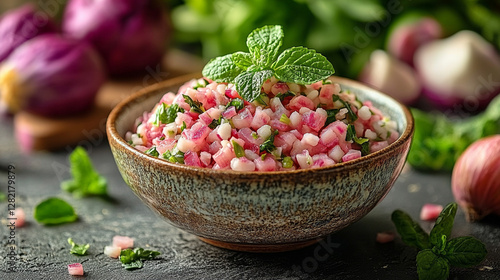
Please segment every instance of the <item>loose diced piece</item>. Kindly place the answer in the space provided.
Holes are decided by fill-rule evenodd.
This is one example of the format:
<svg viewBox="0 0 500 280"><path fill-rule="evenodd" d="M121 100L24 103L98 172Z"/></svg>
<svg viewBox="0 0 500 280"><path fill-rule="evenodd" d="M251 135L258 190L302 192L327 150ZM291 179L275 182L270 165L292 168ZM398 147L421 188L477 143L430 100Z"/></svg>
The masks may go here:
<svg viewBox="0 0 500 280"><path fill-rule="evenodd" d="M66 267L68 267L68 272L70 275L77 276L83 276L84 274L84 272L83 267L81 263L72 263L74 264L70 264Z"/></svg>
<svg viewBox="0 0 500 280"><path fill-rule="evenodd" d="M112 245L116 247L119 247L123 249L130 248L132 248L134 245L134 241L132 238L125 236L118 236L118 235L113 237Z"/></svg>

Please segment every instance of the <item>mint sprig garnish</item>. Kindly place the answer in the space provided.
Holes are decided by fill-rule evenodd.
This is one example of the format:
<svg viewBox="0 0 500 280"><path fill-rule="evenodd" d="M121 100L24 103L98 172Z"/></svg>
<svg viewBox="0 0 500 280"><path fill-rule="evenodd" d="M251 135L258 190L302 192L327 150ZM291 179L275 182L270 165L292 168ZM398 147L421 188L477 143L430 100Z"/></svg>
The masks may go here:
<svg viewBox="0 0 500 280"><path fill-rule="evenodd" d="M410 216L401 210L394 211L392 215L392 220L403 242L420 250L416 257L417 265L417 272L420 280L427 279L443 280L448 278L451 266L465 267L469 267L477 265L486 257L487 251L484 244L480 241L473 237L467 236L450 239L453 224L457 209L457 203L449 203L442 211L437 219L433 228L429 235L422 229L419 224L412 220Z"/></svg>
<svg viewBox="0 0 500 280"><path fill-rule="evenodd" d="M248 53L242 52L238 52L213 59L204 67L202 74L206 77L217 82L231 83L235 85L238 92L243 99L251 102L258 98L261 93L262 84L268 79L274 76L280 81L285 82L301 84L310 84L327 78L335 72L333 66L325 57L314 50L303 47L293 47L285 50L279 55L279 50L282 45L284 34L281 26L277 25L273 25L256 29L249 34L247 41Z"/></svg>

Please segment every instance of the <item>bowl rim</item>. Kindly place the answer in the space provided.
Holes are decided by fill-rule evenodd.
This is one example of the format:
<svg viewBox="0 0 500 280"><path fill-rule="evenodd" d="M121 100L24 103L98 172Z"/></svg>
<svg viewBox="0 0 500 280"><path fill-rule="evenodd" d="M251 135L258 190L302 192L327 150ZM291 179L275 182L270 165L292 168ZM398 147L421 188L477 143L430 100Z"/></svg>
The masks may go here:
<svg viewBox="0 0 500 280"><path fill-rule="evenodd" d="M151 161L160 166L173 169L179 171L188 171L208 175L220 174L226 176L235 176L240 178L249 176L268 177L274 177L282 175L296 174L317 173L348 170L360 167L362 163L384 157L388 153L403 145L408 141L411 142L414 129L414 120L410 110L404 105L390 96L381 92L358 81L338 76L334 76L334 82L351 86L364 91L370 91L382 95L398 105L404 114L407 124L403 131L395 142L380 150L347 162L337 163L331 166L309 169L301 169L282 171L253 171L249 172L235 171L230 169L220 170L215 170L210 168L198 167L175 163L146 154L129 145L125 139L119 135L115 126L117 118L123 113L126 108L132 104L137 103L136 100L147 97L154 94L159 90L174 86L180 86L189 80L203 78L202 74L197 72L180 76L153 84L137 91L118 103L112 110L108 116L106 124L106 130L108 137L108 142L112 145L113 140L117 145L140 158Z"/></svg>

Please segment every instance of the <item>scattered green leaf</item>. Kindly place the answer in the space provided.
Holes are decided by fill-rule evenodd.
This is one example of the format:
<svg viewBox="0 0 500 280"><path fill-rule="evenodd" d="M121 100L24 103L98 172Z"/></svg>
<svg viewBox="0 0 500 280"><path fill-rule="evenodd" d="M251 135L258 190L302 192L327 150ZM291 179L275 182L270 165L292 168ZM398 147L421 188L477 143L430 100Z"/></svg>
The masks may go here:
<svg viewBox="0 0 500 280"><path fill-rule="evenodd" d="M279 132L280 131L276 130L271 133L271 134L259 147L259 151L262 152L267 152L272 153L276 148L275 144L274 146L274 142L275 134L276 136Z"/></svg>
<svg viewBox="0 0 500 280"><path fill-rule="evenodd" d="M142 248L136 248L134 249L125 249L121 251L120 256L120 260L122 265L125 269L130 270L139 269L143 267L143 261L147 260L151 260L161 254L160 252L156 251L149 250L145 250Z"/></svg>
<svg viewBox="0 0 500 280"><path fill-rule="evenodd" d="M86 253L90 246L89 244L81 245L75 243L72 239L73 238L68 238L68 242L71 246L70 253L73 254L81 256L86 255Z"/></svg>
<svg viewBox="0 0 500 280"><path fill-rule="evenodd" d="M36 221L42 224L49 225L53 225L73 222L77 220L77 215L75 211L71 205L65 201L60 198L52 197L44 200L34 207L34 217Z"/></svg>
<svg viewBox="0 0 500 280"><path fill-rule="evenodd" d="M163 155L163 158L170 162L175 163L179 163L184 164L184 153L180 151L175 147L172 151L167 150Z"/></svg>
<svg viewBox="0 0 500 280"><path fill-rule="evenodd" d="M168 105L164 103L162 103L157 109L155 115L153 123L154 125L159 126L161 122L163 124L168 124L174 122L177 116L178 111L179 112L183 113L184 109L182 108L177 104Z"/></svg>
<svg viewBox="0 0 500 280"><path fill-rule="evenodd" d="M238 98L233 98L226 106L226 108L229 108L230 106L234 106L236 110L240 110L244 108L244 101L242 99Z"/></svg>
<svg viewBox="0 0 500 280"><path fill-rule="evenodd" d="M159 152L157 151L156 146L152 146L151 148L145 151L145 153L152 156L157 157L159 156Z"/></svg>
<svg viewBox="0 0 500 280"><path fill-rule="evenodd" d="M233 146L234 152L237 158L243 157L245 156L245 152L243 147L234 140L232 140L232 144Z"/></svg>
<svg viewBox="0 0 500 280"><path fill-rule="evenodd" d="M107 180L96 172L88 155L85 149L78 145L70 155L69 159L71 166L71 172L73 179L61 182L61 188L66 191L72 193L74 197L81 197L94 195L99 196L108 196L107 191Z"/></svg>
<svg viewBox="0 0 500 280"><path fill-rule="evenodd" d="M190 110L192 112L198 113L200 114L204 112L205 112L205 108L204 108L202 103L198 101L194 101L190 96L184 94L181 96L183 96L186 103L191 107Z"/></svg>

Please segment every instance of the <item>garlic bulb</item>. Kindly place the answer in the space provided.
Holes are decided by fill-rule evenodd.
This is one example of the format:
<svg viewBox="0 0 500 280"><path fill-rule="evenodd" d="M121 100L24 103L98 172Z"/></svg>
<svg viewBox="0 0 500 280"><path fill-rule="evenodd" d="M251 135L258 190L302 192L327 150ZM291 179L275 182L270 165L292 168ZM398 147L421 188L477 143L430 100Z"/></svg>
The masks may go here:
<svg viewBox="0 0 500 280"><path fill-rule="evenodd" d="M495 135L480 139L469 146L459 158L454 167L452 177L452 189L455 199L464 211L469 221L477 221L490 214L500 215L500 135Z"/></svg>

